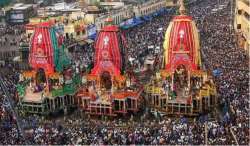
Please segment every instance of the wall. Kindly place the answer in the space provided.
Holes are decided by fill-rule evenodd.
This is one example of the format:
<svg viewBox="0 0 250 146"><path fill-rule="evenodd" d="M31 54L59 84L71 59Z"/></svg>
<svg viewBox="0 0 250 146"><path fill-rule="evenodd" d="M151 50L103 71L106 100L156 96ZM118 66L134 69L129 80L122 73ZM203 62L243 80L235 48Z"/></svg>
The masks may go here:
<svg viewBox="0 0 250 146"><path fill-rule="evenodd" d="M110 14L106 14L97 16L95 19L95 23L96 25L98 30L100 30L105 24L105 20L109 17L113 18L114 24L118 25L125 19L127 19L133 17L133 9L132 5L127 5L121 9L111 11Z"/></svg>
<svg viewBox="0 0 250 146"><path fill-rule="evenodd" d="M142 4L140 4L135 6L129 5L124 6L122 9L116 10L111 11L111 14L109 15L108 14L100 15L99 16L95 18L95 24L97 25L97 29L100 30L104 25L105 19L109 17L109 16L112 17L114 21L114 24L118 25L123 21L127 19L131 18L135 16L138 17L150 14L162 8L166 7L166 0L151 0L147 2Z"/></svg>
<svg viewBox="0 0 250 146"><path fill-rule="evenodd" d="M250 2L247 0L237 0L236 3L235 11L234 26L236 31L242 35L244 42L244 48L247 52L248 50L248 54L250 53L249 49L250 45Z"/></svg>
<svg viewBox="0 0 250 146"><path fill-rule="evenodd" d="M148 15L156 11L157 10L159 10L161 8L166 7L166 0L151 0L147 2L140 5L134 6L134 10L135 16L139 17L140 16Z"/></svg>

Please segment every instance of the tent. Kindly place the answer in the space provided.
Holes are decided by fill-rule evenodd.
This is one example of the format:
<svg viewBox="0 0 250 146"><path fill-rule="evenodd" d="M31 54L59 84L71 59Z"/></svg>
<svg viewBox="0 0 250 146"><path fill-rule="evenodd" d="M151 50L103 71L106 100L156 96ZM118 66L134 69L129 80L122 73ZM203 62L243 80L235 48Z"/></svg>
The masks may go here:
<svg viewBox="0 0 250 146"><path fill-rule="evenodd" d="M143 15L143 19L147 21L151 21L152 20L152 16L148 15L144 16Z"/></svg>
<svg viewBox="0 0 250 146"><path fill-rule="evenodd" d="M142 24L144 21L139 17L135 17L133 18L133 22L132 26L136 26Z"/></svg>
<svg viewBox="0 0 250 146"><path fill-rule="evenodd" d="M97 29L96 25L92 24L90 25L88 25L87 28L87 34L89 39L95 40L95 39L97 35Z"/></svg>
<svg viewBox="0 0 250 146"><path fill-rule="evenodd" d="M120 26L122 29L128 29L139 25L145 22L139 17L135 17L130 19L129 19L126 21L121 23Z"/></svg>
<svg viewBox="0 0 250 146"><path fill-rule="evenodd" d="M223 72L219 69L215 69L214 71L213 69L213 75L216 76L221 76L219 75Z"/></svg>

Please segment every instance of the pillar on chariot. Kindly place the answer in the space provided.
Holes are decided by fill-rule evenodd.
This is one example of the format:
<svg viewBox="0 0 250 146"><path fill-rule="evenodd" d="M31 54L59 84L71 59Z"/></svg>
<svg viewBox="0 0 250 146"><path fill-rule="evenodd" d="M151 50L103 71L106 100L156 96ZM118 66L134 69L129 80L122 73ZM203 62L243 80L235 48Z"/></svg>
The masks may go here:
<svg viewBox="0 0 250 146"><path fill-rule="evenodd" d="M185 9L184 5L183 0L180 0L180 6L179 11L180 15L175 16L170 23L166 31L165 35L165 39L163 45L164 50L162 64L162 69L160 73L162 80L157 79L157 78L147 85L147 90L149 97L150 102L153 107L156 107L170 114L175 114L177 113L187 115L197 115L197 114L211 109L212 106L216 103L215 94L215 88L212 81L208 76L207 72L205 71L201 61L201 56L199 34L194 21L191 16L189 16L185 13Z"/></svg>
<svg viewBox="0 0 250 146"><path fill-rule="evenodd" d="M105 22L106 24L98 34L94 47L95 49L94 62L94 66L91 71L88 75L83 77L87 79L87 82L78 93L76 100L77 100L79 106L90 114L95 115L102 115L115 116L118 114L126 114L129 110L134 112L138 111L138 102L141 91L138 87L128 90L129 87L126 86L126 80L128 80L127 76L123 72L125 68L125 53L126 43L125 38L118 26L114 25L112 18L107 18Z"/></svg>

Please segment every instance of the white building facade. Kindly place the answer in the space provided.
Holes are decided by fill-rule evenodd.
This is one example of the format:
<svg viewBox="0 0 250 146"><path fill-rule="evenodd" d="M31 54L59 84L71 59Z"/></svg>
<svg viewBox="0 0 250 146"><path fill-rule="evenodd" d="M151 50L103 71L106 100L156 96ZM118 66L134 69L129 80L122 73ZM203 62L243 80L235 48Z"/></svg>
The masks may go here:
<svg viewBox="0 0 250 146"><path fill-rule="evenodd" d="M160 9L166 7L166 0L151 0L145 3L134 6L132 5L126 5L122 8L121 9L113 10L108 14L101 15L95 18L95 23L97 27L98 31L99 30L105 25L105 20L109 17L111 17L116 25L118 25L125 20L134 17L134 16L137 17L148 15L155 12Z"/></svg>

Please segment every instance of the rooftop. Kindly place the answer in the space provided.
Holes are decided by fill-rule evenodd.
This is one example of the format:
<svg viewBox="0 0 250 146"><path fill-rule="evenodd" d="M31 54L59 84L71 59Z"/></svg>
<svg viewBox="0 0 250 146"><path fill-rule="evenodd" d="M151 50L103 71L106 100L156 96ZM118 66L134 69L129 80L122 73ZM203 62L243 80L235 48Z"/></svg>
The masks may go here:
<svg viewBox="0 0 250 146"><path fill-rule="evenodd" d="M15 10L22 10L26 9L30 7L34 7L33 6L32 4L28 4L18 3L16 4L12 7L11 8Z"/></svg>

